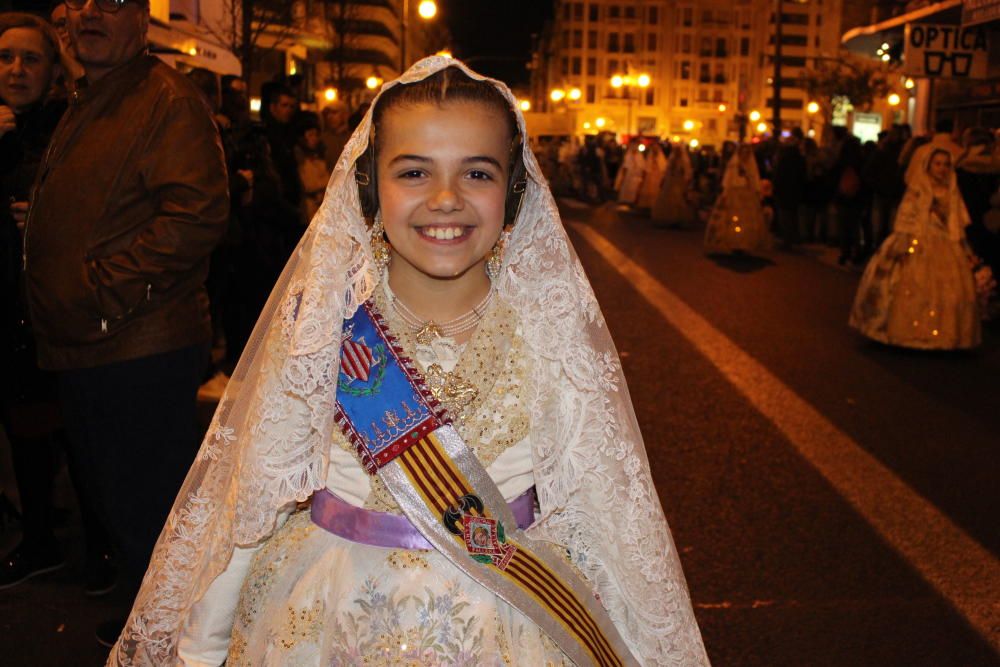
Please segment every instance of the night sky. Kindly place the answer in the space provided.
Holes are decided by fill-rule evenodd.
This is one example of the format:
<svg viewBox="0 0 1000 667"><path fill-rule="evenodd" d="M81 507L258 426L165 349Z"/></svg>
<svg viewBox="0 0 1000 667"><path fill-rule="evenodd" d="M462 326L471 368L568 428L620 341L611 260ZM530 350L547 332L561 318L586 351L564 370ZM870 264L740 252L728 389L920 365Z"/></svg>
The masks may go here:
<svg viewBox="0 0 1000 667"><path fill-rule="evenodd" d="M552 16L553 3L549 0L438 0L440 16L452 33L454 56L464 60L476 71L502 80L512 86L527 85L530 76L526 66L530 61L531 35L540 32L545 21Z"/></svg>

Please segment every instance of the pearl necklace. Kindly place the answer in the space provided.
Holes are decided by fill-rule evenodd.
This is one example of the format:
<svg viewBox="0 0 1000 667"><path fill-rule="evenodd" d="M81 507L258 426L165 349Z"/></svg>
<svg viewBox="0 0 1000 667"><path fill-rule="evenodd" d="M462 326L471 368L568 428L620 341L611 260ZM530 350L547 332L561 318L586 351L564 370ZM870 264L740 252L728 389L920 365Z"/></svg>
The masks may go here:
<svg viewBox="0 0 1000 667"><path fill-rule="evenodd" d="M403 322L416 336L417 343L428 344L436 337L442 337L453 338L476 327L483 318L493 297L495 291L491 288L483 299L470 311L458 317L443 323L436 323L431 320L423 320L393 294L389 293L391 306Z"/></svg>

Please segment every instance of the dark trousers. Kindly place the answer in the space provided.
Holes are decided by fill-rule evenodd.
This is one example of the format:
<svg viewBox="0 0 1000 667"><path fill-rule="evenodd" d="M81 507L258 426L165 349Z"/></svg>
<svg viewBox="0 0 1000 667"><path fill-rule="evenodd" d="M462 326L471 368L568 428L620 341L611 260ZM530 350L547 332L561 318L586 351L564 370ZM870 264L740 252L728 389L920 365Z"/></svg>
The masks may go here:
<svg viewBox="0 0 1000 667"><path fill-rule="evenodd" d="M67 449L67 468L77 496L86 545L86 555L88 563L93 563L109 550L109 539L102 523L89 500L82 492L82 481L79 468L65 440L65 433L61 430L46 435L29 437L7 432L11 446L12 460L22 511L22 530L24 545L29 550L55 548L52 515L52 497L60 450Z"/></svg>
<svg viewBox="0 0 1000 667"><path fill-rule="evenodd" d="M839 230L840 236L841 260L853 259L858 257L861 251L859 246L863 223L862 218L864 211L862 204L853 203L840 203L836 205Z"/></svg>
<svg viewBox="0 0 1000 667"><path fill-rule="evenodd" d="M93 502L108 529L119 556L122 587L137 590L156 541L182 482L197 452L199 432L196 415L196 395L208 357L207 346L195 346L148 357L91 368L68 371L59 374L58 389L72 454L79 466L83 491Z"/></svg>
<svg viewBox="0 0 1000 667"><path fill-rule="evenodd" d="M800 242L799 233L799 203L777 203L777 209L776 230L781 241L787 244L791 244Z"/></svg>

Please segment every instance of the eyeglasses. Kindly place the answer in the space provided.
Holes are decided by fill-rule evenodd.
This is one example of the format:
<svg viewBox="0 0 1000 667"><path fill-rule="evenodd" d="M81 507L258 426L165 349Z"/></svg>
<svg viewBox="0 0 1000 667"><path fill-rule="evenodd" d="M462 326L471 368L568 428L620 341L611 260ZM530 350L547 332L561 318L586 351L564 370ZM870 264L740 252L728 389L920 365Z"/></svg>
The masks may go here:
<svg viewBox="0 0 1000 667"><path fill-rule="evenodd" d="M94 0L95 5L102 13L117 13L129 0ZM68 8L77 11L81 10L87 5L89 0L65 0L65 3Z"/></svg>

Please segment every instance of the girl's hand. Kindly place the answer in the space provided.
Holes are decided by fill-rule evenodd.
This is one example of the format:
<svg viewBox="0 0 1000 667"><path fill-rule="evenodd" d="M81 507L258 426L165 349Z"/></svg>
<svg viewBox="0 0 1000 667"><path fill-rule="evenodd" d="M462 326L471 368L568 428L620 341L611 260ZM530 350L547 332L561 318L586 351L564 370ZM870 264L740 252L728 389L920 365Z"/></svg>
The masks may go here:
<svg viewBox="0 0 1000 667"><path fill-rule="evenodd" d="M12 202L10 206L10 212L16 223L18 229L22 231L24 230L29 204L25 201L20 202Z"/></svg>

